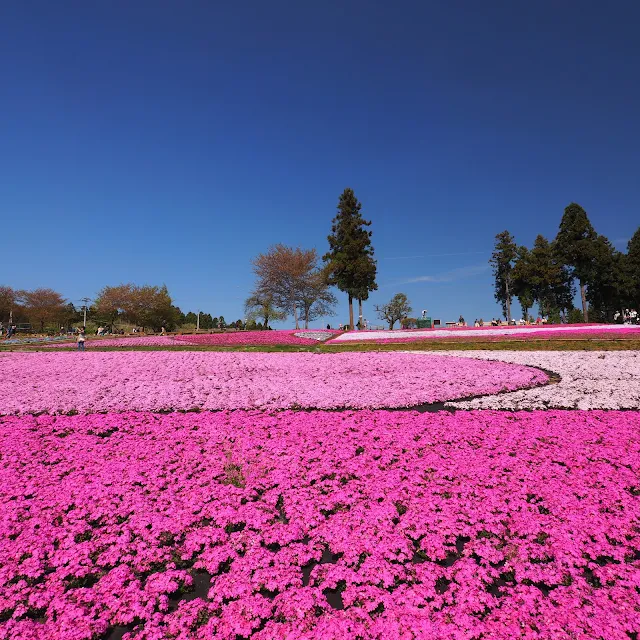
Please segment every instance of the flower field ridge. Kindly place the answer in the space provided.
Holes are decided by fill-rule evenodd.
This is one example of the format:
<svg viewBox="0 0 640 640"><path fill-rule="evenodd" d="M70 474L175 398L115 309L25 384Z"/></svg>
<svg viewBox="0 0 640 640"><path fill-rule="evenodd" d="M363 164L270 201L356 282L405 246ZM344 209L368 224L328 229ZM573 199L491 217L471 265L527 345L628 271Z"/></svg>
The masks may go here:
<svg viewBox="0 0 640 640"><path fill-rule="evenodd" d="M247 345L251 346L272 345L313 345L333 337L337 332L328 330L270 330L268 331L245 331L233 333L201 334L195 335L175 336L177 341L193 345L229 346L229 347Z"/></svg>
<svg viewBox="0 0 640 640"><path fill-rule="evenodd" d="M383 640L426 639L598 638L628 640L640 631L640 412L475 412L423 414L412 412L284 412L276 415L240 411L216 413L0 417L0 640L88 640L107 637L115 627L127 627L126 640L196 639L315 640L359 637Z"/></svg>
<svg viewBox="0 0 640 640"><path fill-rule="evenodd" d="M397 353L354 353L332 354L289 353L147 352L80 352L0 353L0 378L4 381L0 410L3 414L138 411L316 408L323 409L405 407L518 389L547 383L549 377L541 370L521 365L419 354Z"/></svg>
<svg viewBox="0 0 640 640"><path fill-rule="evenodd" d="M511 326L499 327L472 327L464 328L458 327L443 329L392 330L380 330L347 332L329 340L327 344L353 342L394 343L449 339L455 341L496 341L512 339L526 340L549 339L601 339L640 338L640 326L602 324L594 325Z"/></svg>
<svg viewBox="0 0 640 640"><path fill-rule="evenodd" d="M168 336L154 336L102 338L89 337L86 343L86 348L101 347L120 347L124 348L140 346L151 346L166 347L190 345L195 346L221 346L225 347L244 346L260 346L293 345L308 346L320 343L334 336L337 332L324 329L304 330L241 331L223 333ZM39 345L49 348L66 348L76 346L74 342L67 341L62 343Z"/></svg>

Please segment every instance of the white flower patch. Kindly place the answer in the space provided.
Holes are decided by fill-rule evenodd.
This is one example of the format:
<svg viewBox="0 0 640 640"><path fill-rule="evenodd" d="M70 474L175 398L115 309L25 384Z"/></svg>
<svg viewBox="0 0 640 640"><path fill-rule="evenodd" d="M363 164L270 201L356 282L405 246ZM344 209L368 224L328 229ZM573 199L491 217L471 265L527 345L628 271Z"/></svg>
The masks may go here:
<svg viewBox="0 0 640 640"><path fill-rule="evenodd" d="M640 409L640 351L592 352L577 351L565 352L543 351L475 351L438 351L440 355L498 361L538 367L561 375L561 381L556 384L465 401L449 402L449 406L461 409L506 409L510 410L529 409Z"/></svg>
<svg viewBox="0 0 640 640"><path fill-rule="evenodd" d="M578 332L583 333L600 332L615 333L620 332L627 333L633 329L626 325L599 324L586 326L570 325L509 326L501 327L434 329L404 330L383 330L346 332L334 338L331 342L343 342L354 341L358 342L384 340L393 341L418 340L438 338L483 337L508 336L531 336L541 333L549 333Z"/></svg>

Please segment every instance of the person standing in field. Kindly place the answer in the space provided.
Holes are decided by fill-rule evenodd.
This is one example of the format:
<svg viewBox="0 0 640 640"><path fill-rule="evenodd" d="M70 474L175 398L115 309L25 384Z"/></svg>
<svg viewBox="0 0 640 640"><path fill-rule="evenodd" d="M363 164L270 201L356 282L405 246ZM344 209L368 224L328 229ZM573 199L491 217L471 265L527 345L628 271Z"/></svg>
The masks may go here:
<svg viewBox="0 0 640 640"><path fill-rule="evenodd" d="M79 329L79 332L77 337L78 349L80 351L85 351L85 344L86 336L84 327Z"/></svg>

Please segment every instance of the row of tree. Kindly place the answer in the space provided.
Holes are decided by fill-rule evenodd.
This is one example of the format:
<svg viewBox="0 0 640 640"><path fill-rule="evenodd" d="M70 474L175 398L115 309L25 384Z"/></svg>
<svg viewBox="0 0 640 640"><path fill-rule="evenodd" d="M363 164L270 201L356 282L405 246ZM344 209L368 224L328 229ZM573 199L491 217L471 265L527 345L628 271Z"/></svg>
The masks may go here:
<svg viewBox="0 0 640 640"><path fill-rule="evenodd" d="M242 319L228 324L223 316L214 317L207 313L182 312L172 301L166 286L124 284L104 287L91 305L86 308L88 318L93 324L114 327L118 322L158 331L164 326L168 331L184 325L197 326L205 330L230 327L244 328L245 324L251 328L258 329L263 327L252 321L246 324ZM28 323L36 330L43 332L47 330L56 331L61 327L75 326L84 322L85 309L66 301L60 293L51 289L41 288L30 291L16 290L8 286L0 286L0 322Z"/></svg>
<svg viewBox="0 0 640 640"><path fill-rule="evenodd" d="M34 328L38 328L42 331L44 327L53 324L65 323L76 317L77 311L73 304L67 303L61 294L51 289L45 288L38 288L30 291L13 289L9 286L0 285L0 322L31 323Z"/></svg>
<svg viewBox="0 0 640 640"><path fill-rule="evenodd" d="M362 321L362 301L367 300L371 291L377 290L376 277L377 268L371 241L370 221L365 220L361 213L362 206L351 188L346 188L340 196L336 215L333 220L331 233L328 237L329 251L320 258L315 249L294 248L278 244L253 259L252 264L256 280L255 288L245 302L245 310L249 318L262 320L265 327L272 321L281 321L292 315L297 329L303 321L306 329L311 321L323 317L335 315L334 310L337 301L330 288L334 286L348 295L350 328L354 327L353 301L359 300L359 316Z"/></svg>
<svg viewBox="0 0 640 640"><path fill-rule="evenodd" d="M232 328L245 329L243 328L256 329L263 329L262 324L258 325L254 320L244 321L240 319L230 323L226 322L224 316L216 317L208 313L197 313L190 311L185 314L181 312L179 316L177 325L190 329L194 328L198 328L202 330L206 330Z"/></svg>
<svg viewBox="0 0 640 640"><path fill-rule="evenodd" d="M612 321L616 313L628 308L640 308L640 227L629 241L626 254L618 251L606 237L597 233L591 224L585 210L579 204L571 203L565 210L555 239L550 241L541 235L537 236L531 249L517 245L512 235L507 231L498 234L491 260L495 284L495 298L501 305L505 316L509 322L512 316L511 308L513 297L517 298L525 318L536 303L540 314L560 321L561 317L569 321ZM581 311L575 308L576 282L580 293Z"/></svg>
<svg viewBox="0 0 640 640"><path fill-rule="evenodd" d="M349 326L354 329L353 300L359 300L359 316L362 321L362 304L377 287L376 278L377 268L371 239L370 222L364 219L361 212L362 206L351 188L346 188L341 195L328 239L329 249L321 258L315 249L292 248L281 244L275 245L252 261L256 281L255 288L244 304L248 322L236 321L232 326L248 326L252 328L268 328L270 323L293 316L297 329L302 321L305 327L318 318L333 315L337 300L330 287L334 287L347 294L349 305ZM202 330L228 326L223 317L216 318L208 314L183 313L173 302L166 286L123 284L103 287L88 311L91 320L95 323L113 327L118 321L158 331L162 326L169 330L181 325L199 325ZM81 311L56 291L42 288L31 291L17 291L5 286L0 288L0 321L28 322L41 331L78 323L82 317Z"/></svg>

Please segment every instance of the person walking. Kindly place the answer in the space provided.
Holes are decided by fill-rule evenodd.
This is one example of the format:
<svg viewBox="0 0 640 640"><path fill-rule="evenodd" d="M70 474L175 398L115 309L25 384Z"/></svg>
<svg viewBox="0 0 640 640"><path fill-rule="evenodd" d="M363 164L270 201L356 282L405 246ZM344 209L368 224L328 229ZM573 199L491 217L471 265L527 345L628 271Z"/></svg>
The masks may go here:
<svg viewBox="0 0 640 640"><path fill-rule="evenodd" d="M82 327L79 331L77 338L78 348L79 351L85 351L85 344L86 336L84 327Z"/></svg>

